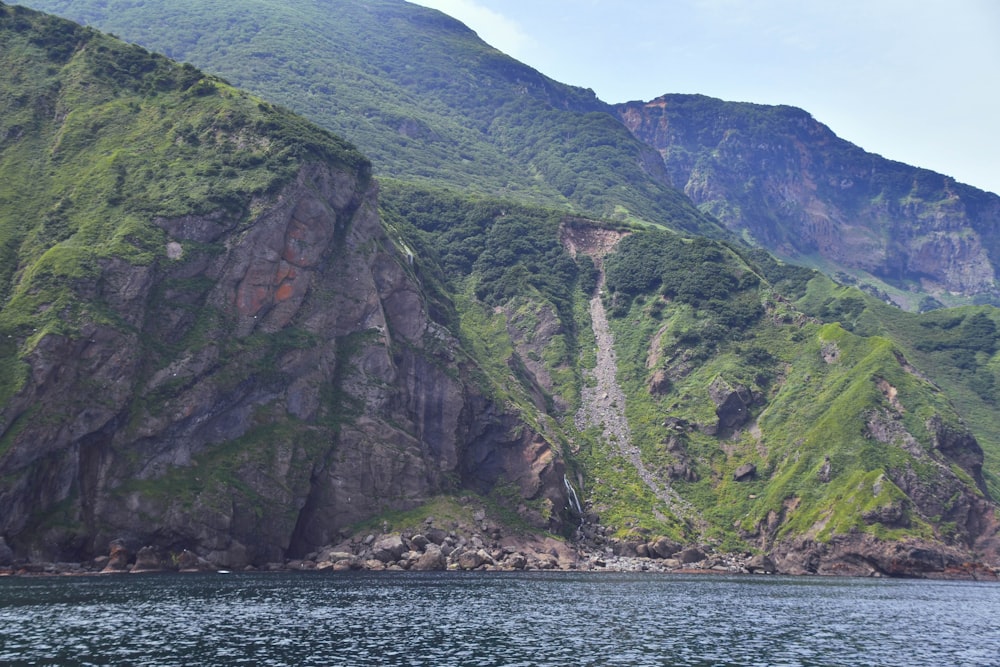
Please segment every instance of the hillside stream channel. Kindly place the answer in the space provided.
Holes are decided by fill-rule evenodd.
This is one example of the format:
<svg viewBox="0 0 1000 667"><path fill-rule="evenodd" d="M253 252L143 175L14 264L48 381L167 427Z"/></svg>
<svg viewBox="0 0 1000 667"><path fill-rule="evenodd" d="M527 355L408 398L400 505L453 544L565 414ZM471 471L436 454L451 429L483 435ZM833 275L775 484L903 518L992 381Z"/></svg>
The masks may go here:
<svg viewBox="0 0 1000 667"><path fill-rule="evenodd" d="M701 532L704 524L693 507L677 494L669 485L663 483L645 465L639 447L634 444L630 427L625 413L626 397L617 379L618 367L614 346L614 340L601 295L604 291L605 279L603 267L600 267L598 286L590 302L590 315L597 348L595 368L587 372L581 398L581 407L574 418L578 431L593 426L601 427L603 438L609 449L616 452L634 469L641 480L664 505L669 512L687 521Z"/></svg>

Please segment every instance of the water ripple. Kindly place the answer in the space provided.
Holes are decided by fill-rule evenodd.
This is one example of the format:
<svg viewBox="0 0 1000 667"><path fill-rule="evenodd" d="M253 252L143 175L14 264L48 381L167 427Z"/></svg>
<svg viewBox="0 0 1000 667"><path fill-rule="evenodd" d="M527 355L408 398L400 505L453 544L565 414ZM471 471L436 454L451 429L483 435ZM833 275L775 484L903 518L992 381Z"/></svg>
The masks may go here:
<svg viewBox="0 0 1000 667"><path fill-rule="evenodd" d="M462 665L490 667L577 665L767 666L858 665L1000 665L1000 585L975 583L763 577L698 577L640 574L499 573L371 574L310 574L145 576L0 580L0 665Z"/></svg>

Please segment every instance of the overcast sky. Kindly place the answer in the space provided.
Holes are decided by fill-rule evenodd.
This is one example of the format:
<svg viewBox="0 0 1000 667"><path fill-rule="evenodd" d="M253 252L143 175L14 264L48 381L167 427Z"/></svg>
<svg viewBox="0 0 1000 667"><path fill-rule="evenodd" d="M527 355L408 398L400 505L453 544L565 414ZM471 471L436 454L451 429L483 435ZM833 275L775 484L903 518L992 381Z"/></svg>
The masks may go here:
<svg viewBox="0 0 1000 667"><path fill-rule="evenodd" d="M490 44L559 81L593 89L604 102L649 100L665 93L700 93L727 100L792 105L805 109L841 137L885 157L938 171L981 188L1000 194L1000 4L994 0L415 0L417 4L437 8L463 21Z"/></svg>

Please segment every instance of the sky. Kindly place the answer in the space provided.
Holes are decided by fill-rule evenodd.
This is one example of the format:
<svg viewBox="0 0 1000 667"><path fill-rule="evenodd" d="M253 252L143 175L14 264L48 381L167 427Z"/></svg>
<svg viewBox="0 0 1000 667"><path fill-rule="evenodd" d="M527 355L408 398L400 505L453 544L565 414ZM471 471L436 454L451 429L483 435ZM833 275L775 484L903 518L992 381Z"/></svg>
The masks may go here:
<svg viewBox="0 0 1000 667"><path fill-rule="evenodd" d="M977 187L1000 194L1000 65L1000 2L993 0L411 0L418 4L438 9L464 22L489 44L561 82L593 89L604 102L647 101L666 93L699 93L727 100L799 106L843 138L884 157L940 172Z"/></svg>

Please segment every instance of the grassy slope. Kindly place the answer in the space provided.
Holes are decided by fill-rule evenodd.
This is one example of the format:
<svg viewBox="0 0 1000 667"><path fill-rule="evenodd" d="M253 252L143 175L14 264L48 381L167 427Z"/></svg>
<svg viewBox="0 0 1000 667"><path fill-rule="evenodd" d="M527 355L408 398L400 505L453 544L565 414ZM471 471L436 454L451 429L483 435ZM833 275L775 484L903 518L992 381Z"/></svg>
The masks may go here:
<svg viewBox="0 0 1000 667"><path fill-rule="evenodd" d="M911 469L922 479L935 476L936 466L904 450L899 443L885 444L866 434L871 415L896 414L881 382L895 388L901 406L900 424L916 438L916 446L928 453L933 443L925 424L934 414L957 426L962 405L901 365L897 355L905 350L885 336L852 333L834 321L836 312L827 312L828 325L805 317L762 276L765 272L726 248L685 248L680 258L698 258L714 265L709 273L722 283L727 275L736 287L723 296L699 293L695 278L700 268L694 264L655 285L638 287L632 281L643 261L635 253L619 268L614 257L609 260L609 284L622 383L627 395L629 422L648 465L665 477L670 465L686 459L697 473L697 481L675 480L674 487L701 510L710 524L708 534L730 548L740 548L740 531L753 535L773 515L785 517L777 537L808 533L819 539L859 530L883 537L932 536L934 519L911 513L906 527L863 520L864 514L895 505L913 510L903 491L884 478L894 470ZM731 386L744 385L756 395L749 422L714 433L705 429L718 421L708 388L720 378ZM825 277L811 280L804 302L817 299L817 291L835 288ZM750 481L735 482L733 472L747 462L756 466L758 474ZM651 392L648 381L658 369L670 378L666 390ZM670 257L675 240L669 240L653 256ZM690 427L673 430L664 421L669 417L680 419ZM829 482L820 482L820 470L828 461L832 471ZM786 282L786 289L801 293L804 275L796 282ZM756 311L741 306L754 300L762 307Z"/></svg>
<svg viewBox="0 0 1000 667"><path fill-rule="evenodd" d="M23 382L23 367L18 361L45 333L73 333L82 318L123 327L97 299L81 299L77 291L99 277L101 263L113 257L138 266L167 261L165 233L151 222L156 218L220 212L237 219L249 213L244 207L255 196L273 192L294 176L302 160L311 156L367 171L369 163L348 144L291 114L256 99L198 71L62 20L16 7L0 6L0 86L5 90L0 117L0 287L1 401L9 397Z"/></svg>
<svg viewBox="0 0 1000 667"><path fill-rule="evenodd" d="M395 0L319 2L315 3L208 0L149 1L39 0L30 4L99 27L172 57L194 63L272 101L285 105L356 143L375 162L377 174L508 199L562 206L606 217L632 218L708 234L723 233L714 221L700 213L685 197L648 173L646 167L659 159L632 137L592 92L557 83L481 42L473 32L439 12Z"/></svg>
<svg viewBox="0 0 1000 667"><path fill-rule="evenodd" d="M816 316L844 321L845 325L863 335L880 335L890 337L899 347L907 359L941 390L977 437L985 453L984 474L992 496L1000 498L1000 432L997 415L1000 356L997 352L995 327L1000 318L997 308L986 306L943 309L921 314L904 312L860 293L857 289L838 286L828 280L817 280L811 284L809 292L800 303L805 311ZM994 323L994 327L977 328L973 323L984 318Z"/></svg>

